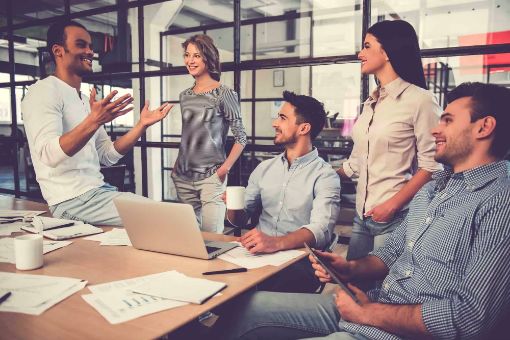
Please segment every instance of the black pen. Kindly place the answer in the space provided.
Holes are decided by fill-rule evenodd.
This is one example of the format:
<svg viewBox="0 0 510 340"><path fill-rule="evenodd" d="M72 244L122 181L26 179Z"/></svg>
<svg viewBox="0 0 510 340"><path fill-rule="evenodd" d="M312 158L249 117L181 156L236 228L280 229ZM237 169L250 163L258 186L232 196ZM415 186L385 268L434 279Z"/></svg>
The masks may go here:
<svg viewBox="0 0 510 340"><path fill-rule="evenodd" d="M43 232L49 230L57 229L71 226L75 225L75 223L73 222L69 223L68 223L61 225L52 227L44 229L43 228Z"/></svg>
<svg viewBox="0 0 510 340"><path fill-rule="evenodd" d="M10 291L4 294L4 295L0 297L0 304L7 300L10 297L12 293Z"/></svg>
<svg viewBox="0 0 510 340"><path fill-rule="evenodd" d="M203 272L202 275L209 275L222 274L233 273L246 272L247 270L247 268L236 268L234 269L221 270L217 271Z"/></svg>

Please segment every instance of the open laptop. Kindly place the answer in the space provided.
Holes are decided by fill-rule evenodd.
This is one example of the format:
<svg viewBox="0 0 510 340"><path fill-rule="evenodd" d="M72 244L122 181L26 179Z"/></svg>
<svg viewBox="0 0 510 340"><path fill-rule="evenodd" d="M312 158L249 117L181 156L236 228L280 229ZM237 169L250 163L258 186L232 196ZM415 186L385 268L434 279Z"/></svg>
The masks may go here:
<svg viewBox="0 0 510 340"><path fill-rule="evenodd" d="M113 200L131 242L135 248L139 249L203 259L212 259L238 245L233 243L210 241L205 241L202 237L194 211L191 205L178 203L159 202L148 200L138 200L126 198L117 198Z"/></svg>

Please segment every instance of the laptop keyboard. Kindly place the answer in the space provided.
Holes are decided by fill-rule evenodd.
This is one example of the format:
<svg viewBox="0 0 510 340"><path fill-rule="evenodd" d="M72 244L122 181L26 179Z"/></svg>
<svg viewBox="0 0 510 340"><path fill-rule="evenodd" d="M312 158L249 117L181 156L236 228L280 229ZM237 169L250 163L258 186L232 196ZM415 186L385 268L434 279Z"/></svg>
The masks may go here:
<svg viewBox="0 0 510 340"><path fill-rule="evenodd" d="M207 253L209 254L214 252L220 249L222 248L219 248L210 246L206 246Z"/></svg>

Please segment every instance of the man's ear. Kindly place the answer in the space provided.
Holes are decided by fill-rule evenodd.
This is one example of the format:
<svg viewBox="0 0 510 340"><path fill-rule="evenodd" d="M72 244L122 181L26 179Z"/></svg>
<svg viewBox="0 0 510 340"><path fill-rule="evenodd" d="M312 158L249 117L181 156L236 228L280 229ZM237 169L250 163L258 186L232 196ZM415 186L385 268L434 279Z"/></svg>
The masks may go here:
<svg viewBox="0 0 510 340"><path fill-rule="evenodd" d="M299 129L298 133L301 135L306 135L306 134L310 133L311 129L311 124L309 123L301 123Z"/></svg>
<svg viewBox="0 0 510 340"><path fill-rule="evenodd" d="M484 139L491 136L493 133L495 129L497 123L495 118L491 116L487 116L478 120L477 129L476 134L477 138Z"/></svg>
<svg viewBox="0 0 510 340"><path fill-rule="evenodd" d="M52 52L56 59L56 57L62 57L64 50L63 46L62 46L55 44L54 44L51 49L51 54Z"/></svg>

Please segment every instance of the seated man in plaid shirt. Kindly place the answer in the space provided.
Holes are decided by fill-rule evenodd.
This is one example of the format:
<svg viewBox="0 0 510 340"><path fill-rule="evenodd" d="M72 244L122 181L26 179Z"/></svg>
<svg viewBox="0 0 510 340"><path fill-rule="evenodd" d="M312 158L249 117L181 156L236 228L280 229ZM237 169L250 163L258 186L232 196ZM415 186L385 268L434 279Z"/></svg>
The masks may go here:
<svg viewBox="0 0 510 340"><path fill-rule="evenodd" d="M251 339L289 339L327 336L332 339L391 339L429 337L445 339L470 338L486 338L508 313L510 308L510 186L505 157L510 149L510 139L507 134L510 129L510 90L496 85L476 83L463 83L449 94L449 103L437 126L432 132L436 140L436 160L445 165L445 170L435 173L433 181L425 185L412 200L406 220L390 235L384 246L361 259L348 261L338 255L322 253L323 259L328 260L345 283L357 279L384 280L381 286L365 294L354 286L350 285L360 301L359 305L341 289L334 296L311 294L291 294L264 292L250 293L241 298L230 311L232 315L218 319L218 327L225 333L224 337ZM320 280L327 283L330 279L323 268L310 258Z"/></svg>

